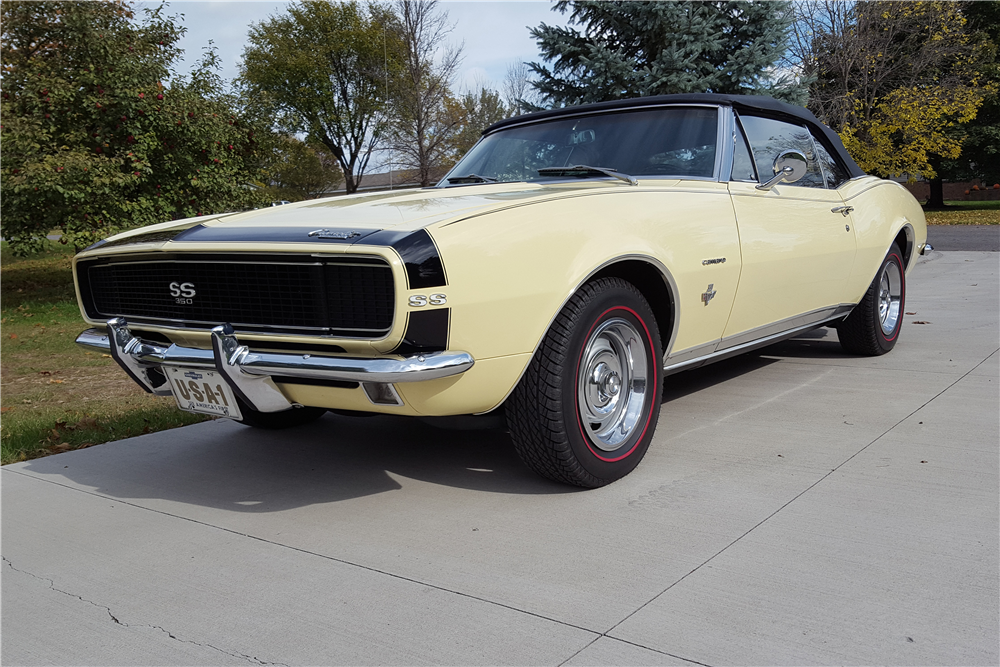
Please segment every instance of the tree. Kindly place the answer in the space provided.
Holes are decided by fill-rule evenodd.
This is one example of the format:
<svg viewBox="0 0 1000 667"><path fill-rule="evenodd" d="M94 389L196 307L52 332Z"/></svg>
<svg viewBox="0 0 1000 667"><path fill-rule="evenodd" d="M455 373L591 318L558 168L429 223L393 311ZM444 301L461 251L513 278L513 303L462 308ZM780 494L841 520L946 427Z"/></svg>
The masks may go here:
<svg viewBox="0 0 1000 667"><path fill-rule="evenodd" d="M958 158L963 138L953 128L974 119L986 92L980 81L976 62L982 53L981 45L970 36L963 3L941 2L887 2L882 0L846 4L829 1L801 3L800 33L796 45L805 71L815 79L810 91L809 107L820 119L839 132L849 152L864 170L883 176L935 177L934 160Z"/></svg>
<svg viewBox="0 0 1000 667"><path fill-rule="evenodd" d="M767 94L801 102L804 89L786 77L775 77L775 66L786 49L791 16L789 2L708 1L704 2L643 2L591 0L559 0L554 8L563 13L570 10L570 24L581 25L583 30L542 25L531 30L544 60L552 62L551 68L535 62L529 65L538 79L532 84L551 105L556 106L661 94L705 92Z"/></svg>
<svg viewBox="0 0 1000 667"><path fill-rule="evenodd" d="M445 47L443 43L452 28L447 21L447 13L440 13L437 0L397 0L394 7L398 17L398 38L404 49L402 70L394 85L394 113L389 131L389 144L394 152L395 162L402 167L416 170L422 187L431 185L431 169L447 164L451 140L459 125L459 118L450 112L446 102L451 95L450 85L461 59L462 46Z"/></svg>
<svg viewBox="0 0 1000 667"><path fill-rule="evenodd" d="M497 92L481 84L478 93L468 92L458 98L449 102L453 115L460 119L458 129L452 143L452 149L455 160L460 159L480 138L484 130L489 126L512 115L512 109L506 106Z"/></svg>
<svg viewBox="0 0 1000 667"><path fill-rule="evenodd" d="M343 180L337 162L325 147L310 145L294 137L282 136L275 142L267 168L265 191L271 199L295 201L313 198L329 192L338 187Z"/></svg>
<svg viewBox="0 0 1000 667"><path fill-rule="evenodd" d="M128 3L94 2L3 2L2 7L2 93L0 97L3 155L0 183L3 234L15 252L22 254L41 249L50 230L62 231L62 241L79 248L123 229L178 218L253 207L260 198L248 184L248 168L256 152L255 131L233 107L234 100L223 94L214 51L210 50L189 78L171 78L171 66L179 53L176 44L184 29L159 9L147 10L145 20L137 21Z"/></svg>
<svg viewBox="0 0 1000 667"><path fill-rule="evenodd" d="M286 14L252 25L244 51L239 81L244 96L273 117L277 127L287 134L305 133L309 139L326 147L336 159L344 175L346 192L352 193L358 189L372 154L382 139L386 128L389 80L396 77L401 66L399 55L403 50L396 31L389 29L395 22L387 9L374 4L362 5L353 0L342 2L302 2L289 6Z"/></svg>
<svg viewBox="0 0 1000 667"><path fill-rule="evenodd" d="M526 63L516 61L508 64L501 88L503 101L511 115L518 115L539 109L540 101L532 84L530 66Z"/></svg>
<svg viewBox="0 0 1000 667"><path fill-rule="evenodd" d="M987 92L975 118L962 126L962 153L957 160L942 160L937 174L949 180L968 180L977 178L987 184L1000 183L1000 52L1000 0L971 2L964 8L973 36L983 45L977 60L980 83ZM943 205L943 195L939 203L933 200L930 204ZM932 180L932 201L935 188Z"/></svg>

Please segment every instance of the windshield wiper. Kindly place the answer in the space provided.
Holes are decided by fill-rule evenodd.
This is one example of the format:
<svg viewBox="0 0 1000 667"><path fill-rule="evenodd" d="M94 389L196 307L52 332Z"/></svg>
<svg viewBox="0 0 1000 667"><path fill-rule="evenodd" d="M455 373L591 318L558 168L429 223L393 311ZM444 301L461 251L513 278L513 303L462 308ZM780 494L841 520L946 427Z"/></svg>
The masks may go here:
<svg viewBox="0 0 1000 667"><path fill-rule="evenodd" d="M621 180L633 186L638 185L638 181L633 177L609 168L589 166L585 165L574 165L576 166L558 167L550 167L542 168L537 170L540 176L573 176L602 175L607 176Z"/></svg>
<svg viewBox="0 0 1000 667"><path fill-rule="evenodd" d="M471 173L465 176L451 177L447 179L448 183L460 184L465 183L490 183L497 182L497 178L486 177Z"/></svg>

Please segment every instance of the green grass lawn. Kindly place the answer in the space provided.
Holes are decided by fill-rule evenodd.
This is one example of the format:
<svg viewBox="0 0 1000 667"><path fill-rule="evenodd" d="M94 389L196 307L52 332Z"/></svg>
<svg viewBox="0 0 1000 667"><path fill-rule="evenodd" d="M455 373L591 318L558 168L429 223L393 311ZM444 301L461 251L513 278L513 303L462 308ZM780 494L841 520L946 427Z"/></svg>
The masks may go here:
<svg viewBox="0 0 1000 667"><path fill-rule="evenodd" d="M1000 224L1000 201L946 201L947 210L930 210L924 212L928 225L995 225Z"/></svg>
<svg viewBox="0 0 1000 667"><path fill-rule="evenodd" d="M76 303L71 270L72 250L53 242L44 252L25 258L14 257L5 243L0 246L0 406L0 463L4 464L201 421L201 417L179 411L171 398L154 397L144 392L118 368L109 355L84 350L73 341L86 327Z"/></svg>

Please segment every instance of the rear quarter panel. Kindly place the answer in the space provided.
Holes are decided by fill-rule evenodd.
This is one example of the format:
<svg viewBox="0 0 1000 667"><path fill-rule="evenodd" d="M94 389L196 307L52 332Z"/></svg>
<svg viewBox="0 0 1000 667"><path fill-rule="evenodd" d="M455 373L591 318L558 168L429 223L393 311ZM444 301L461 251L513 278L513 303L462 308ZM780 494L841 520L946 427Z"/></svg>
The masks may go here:
<svg viewBox="0 0 1000 667"><path fill-rule="evenodd" d="M926 242L926 222L922 208L915 198L900 184L869 176L849 181L838 189L846 204L854 208L851 217L857 240L857 252L854 268L848 281L846 301L853 303L859 302L872 281L893 241L903 229L909 228L912 241L912 248L906 268L907 274L917 262L919 250ZM901 248L904 253L908 250Z"/></svg>

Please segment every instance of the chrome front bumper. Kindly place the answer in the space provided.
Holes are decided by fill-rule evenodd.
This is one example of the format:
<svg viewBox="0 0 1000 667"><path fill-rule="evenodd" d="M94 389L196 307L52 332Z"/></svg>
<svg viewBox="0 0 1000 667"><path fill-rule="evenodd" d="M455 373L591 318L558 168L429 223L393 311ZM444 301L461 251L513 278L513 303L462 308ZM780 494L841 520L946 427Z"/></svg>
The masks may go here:
<svg viewBox="0 0 1000 667"><path fill-rule="evenodd" d="M172 395L159 366L191 367L218 371L232 388L235 394L254 409L263 412L277 412L295 407L278 389L271 376L320 380L359 382L374 405L402 405L393 384L438 379L463 373L474 365L474 359L469 353L448 351L397 358L388 357L371 359L295 354L254 352L238 341L230 324L218 326L211 330L212 349L186 348L174 344L164 347L132 336L124 317L108 320L106 333L97 329L89 329L81 333L75 341L83 347L109 353L130 377L147 391L159 395Z"/></svg>

